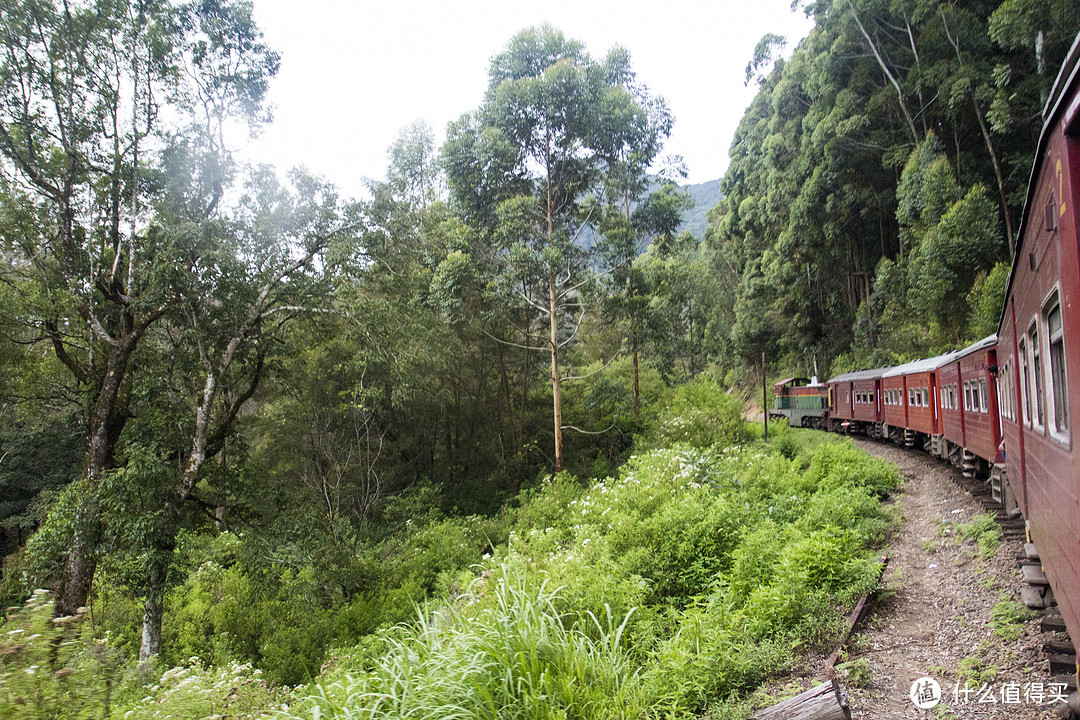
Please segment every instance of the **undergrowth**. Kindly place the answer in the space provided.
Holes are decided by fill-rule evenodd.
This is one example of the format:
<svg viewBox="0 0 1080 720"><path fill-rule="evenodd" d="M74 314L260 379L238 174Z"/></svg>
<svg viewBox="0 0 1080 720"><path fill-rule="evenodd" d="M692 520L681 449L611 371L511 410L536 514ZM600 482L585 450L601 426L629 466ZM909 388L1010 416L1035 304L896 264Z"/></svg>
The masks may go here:
<svg viewBox="0 0 1080 720"><path fill-rule="evenodd" d="M896 517L880 502L900 481L896 469L857 450L846 440L776 424L765 444L732 411L728 397L706 388L691 388L683 401L708 407L683 423L660 423L657 440L676 444L652 450L643 444L615 475L585 484L566 472L548 478L498 519L436 517L416 524L397 541L402 559L380 573L401 575L397 591L328 607L320 597L317 577L301 570L281 586L281 599L271 604L246 589L239 538L226 533L211 542L216 561L201 561L179 587L167 640L172 654L157 665L136 665L129 639L113 637L79 618L53 623L48 593L41 592L4 622L0 658L0 716L22 719L266 717L309 720L391 717L432 718L502 718L745 717L761 698L753 692L764 680L795 665L802 653L834 643L852 603L878 580L877 549ZM229 658L236 644L250 642L245 630L264 622L289 635L297 667L310 667L317 644L304 634L313 617L323 624L377 622L427 594L429 601L413 620L360 634L361 640L332 652L317 680L290 692L264 680L257 669ZM251 653L284 666L285 660L261 645Z"/></svg>
<svg viewBox="0 0 1080 720"><path fill-rule="evenodd" d="M1012 600L1004 600L994 605L990 614L990 625L994 633L1003 639L1009 641L1014 640L1022 634L1026 623L1036 616L1036 612L1020 602Z"/></svg>
<svg viewBox="0 0 1080 720"><path fill-rule="evenodd" d="M958 529L962 536L966 539L976 543L982 556L989 558L995 555L1001 542L1002 536L1001 528L992 514L987 513L976 516L971 523L958 524Z"/></svg>
<svg viewBox="0 0 1080 720"><path fill-rule="evenodd" d="M801 651L829 644L841 631L844 611L877 580L877 559L871 549L880 543L892 519L879 502L899 481L895 470L840 441L786 456L764 445L699 448L684 445L637 454L614 476L584 488L568 475L552 476L520 510L509 543L481 568L471 588L448 604L428 610L419 623L385 631L373 642L337 652L333 666L286 715L296 719L400 716L421 717L611 718L647 715L660 717L737 716L746 706L737 699L774 673L790 668Z"/></svg>

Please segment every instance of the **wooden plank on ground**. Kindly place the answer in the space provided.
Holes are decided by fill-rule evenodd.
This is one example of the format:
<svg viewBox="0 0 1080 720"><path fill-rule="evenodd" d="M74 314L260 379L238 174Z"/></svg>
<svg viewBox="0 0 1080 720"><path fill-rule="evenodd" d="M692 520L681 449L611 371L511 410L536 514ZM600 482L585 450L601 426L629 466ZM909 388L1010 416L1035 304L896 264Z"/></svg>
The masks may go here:
<svg viewBox="0 0 1080 720"><path fill-rule="evenodd" d="M1043 652L1050 654L1071 655L1075 657L1076 650L1072 642L1068 640L1064 641L1049 640L1043 644Z"/></svg>
<svg viewBox="0 0 1080 720"><path fill-rule="evenodd" d="M760 711L752 716L750 720L851 720L851 714L846 702L842 696L837 681L833 679L813 688L795 697Z"/></svg>
<svg viewBox="0 0 1080 720"><path fill-rule="evenodd" d="M1060 615L1047 615L1041 619L1040 626L1043 631L1065 631L1066 627L1064 621Z"/></svg>

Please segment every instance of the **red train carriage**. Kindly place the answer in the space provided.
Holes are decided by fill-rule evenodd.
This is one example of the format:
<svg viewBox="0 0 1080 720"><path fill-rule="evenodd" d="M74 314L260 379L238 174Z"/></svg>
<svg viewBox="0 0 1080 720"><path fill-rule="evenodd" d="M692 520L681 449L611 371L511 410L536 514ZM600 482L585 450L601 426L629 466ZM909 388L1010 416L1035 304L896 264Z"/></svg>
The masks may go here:
<svg viewBox="0 0 1080 720"><path fill-rule="evenodd" d="M933 454L938 455L942 431L941 424L938 379L939 368L954 357L953 352L932 358L912 362L892 368L883 373L881 382L883 434L896 442L901 442L910 447L918 444Z"/></svg>
<svg viewBox="0 0 1080 720"><path fill-rule="evenodd" d="M941 367L938 374L941 396L943 441L940 456L962 467L967 476L986 476L998 456L1001 439L1001 427L998 414L996 335L992 335L957 352L952 360Z"/></svg>
<svg viewBox="0 0 1080 720"><path fill-rule="evenodd" d="M1080 640L1080 478L1072 431L1072 417L1080 406L1080 271L1078 252L1080 205L1080 75L1077 70L1078 40L1069 54L1044 113L1045 122L1038 147L998 333L997 357L1001 392L1001 411L1008 482L1016 497L1071 636Z"/></svg>
<svg viewBox="0 0 1080 720"><path fill-rule="evenodd" d="M880 368L846 373L836 376L828 381L831 396L830 409L830 428L861 432L874 437L881 437L881 412L880 395L881 377L886 369Z"/></svg>

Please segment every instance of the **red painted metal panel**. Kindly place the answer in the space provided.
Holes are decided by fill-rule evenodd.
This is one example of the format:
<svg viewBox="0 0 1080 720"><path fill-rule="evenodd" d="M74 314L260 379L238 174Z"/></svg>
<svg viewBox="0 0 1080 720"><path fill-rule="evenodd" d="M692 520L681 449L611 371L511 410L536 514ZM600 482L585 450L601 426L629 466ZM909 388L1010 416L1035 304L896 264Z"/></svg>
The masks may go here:
<svg viewBox="0 0 1080 720"><path fill-rule="evenodd" d="M901 402L891 402L895 398L900 398L904 396L903 376L894 376L881 379L881 391L883 395L882 418L886 424L896 427L906 427L906 421L905 404Z"/></svg>
<svg viewBox="0 0 1080 720"><path fill-rule="evenodd" d="M943 394L948 387L950 397L959 401L956 406L948 407L943 406L941 412L941 434L950 442L959 446L964 446L963 399L958 360L954 360L938 369L938 382Z"/></svg>
<svg viewBox="0 0 1080 720"><path fill-rule="evenodd" d="M1009 296L999 335L997 362L1008 366L1016 402L1015 419L1004 418L1002 424L1010 482L1026 517L1044 569L1052 585L1071 636L1080 638L1080 471L1074 451L1073 425L1080 410L1080 242L1077 231L1080 201L1080 127L1064 128L1060 112L1043 133L1009 285ZM1074 108L1080 95L1080 75L1073 73L1061 104ZM1059 354L1055 359L1049 327L1055 304L1060 304Z"/></svg>
<svg viewBox="0 0 1080 720"><path fill-rule="evenodd" d="M854 404L852 413L854 419L866 422L880 422L879 401L880 379L864 379L851 382L853 397L857 397L861 401Z"/></svg>
<svg viewBox="0 0 1080 720"><path fill-rule="evenodd" d="M964 448L989 462L994 462L1000 440L999 425L996 414L996 388L995 379L989 369L997 365L992 363L993 353L991 349L984 349L959 358L961 387L969 386L968 395L971 401L971 407L967 408L967 402L962 406L964 427Z"/></svg>
<svg viewBox="0 0 1080 720"><path fill-rule="evenodd" d="M831 414L832 417L843 420L849 420L853 418L853 405L854 397L852 391L852 383L847 381L843 381L829 384L833 390L834 404Z"/></svg>

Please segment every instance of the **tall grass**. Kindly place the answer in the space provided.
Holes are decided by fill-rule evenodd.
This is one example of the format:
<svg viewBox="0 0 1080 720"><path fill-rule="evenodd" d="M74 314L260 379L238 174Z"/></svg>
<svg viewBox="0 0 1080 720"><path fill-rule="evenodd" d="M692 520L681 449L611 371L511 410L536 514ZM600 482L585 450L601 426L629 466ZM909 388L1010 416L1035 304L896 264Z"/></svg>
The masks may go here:
<svg viewBox="0 0 1080 720"><path fill-rule="evenodd" d="M556 610L557 590L509 562L503 562L486 581L475 585L475 594L431 614L422 614L415 626L400 626L385 634L377 655L359 660L368 669L343 675L334 683L315 686L313 693L283 715L297 720L403 718L438 720L608 718L638 717L646 708L640 677L621 645L628 616L617 623L610 613L568 619Z"/></svg>

